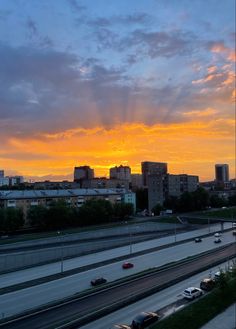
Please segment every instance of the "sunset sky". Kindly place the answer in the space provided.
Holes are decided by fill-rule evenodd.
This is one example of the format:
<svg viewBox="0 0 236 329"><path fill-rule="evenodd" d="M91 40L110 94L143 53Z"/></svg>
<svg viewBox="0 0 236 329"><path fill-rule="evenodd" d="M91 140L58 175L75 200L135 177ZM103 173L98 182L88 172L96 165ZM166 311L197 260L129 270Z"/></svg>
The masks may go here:
<svg viewBox="0 0 236 329"><path fill-rule="evenodd" d="M133 173L140 173L142 161L168 162L168 173L182 173L199 175L200 181L213 180L215 163L229 163L230 178L235 178L235 0L43 0L0 0L0 169L5 169L5 175L23 175L26 180L71 180L74 166L87 165L95 169L95 176L108 176L110 166L129 165Z"/></svg>

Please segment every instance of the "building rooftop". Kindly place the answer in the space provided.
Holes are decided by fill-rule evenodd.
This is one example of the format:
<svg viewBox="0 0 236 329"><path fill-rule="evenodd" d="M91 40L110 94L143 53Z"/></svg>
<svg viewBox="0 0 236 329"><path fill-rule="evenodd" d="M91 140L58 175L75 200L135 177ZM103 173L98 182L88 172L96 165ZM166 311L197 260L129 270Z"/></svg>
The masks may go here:
<svg viewBox="0 0 236 329"><path fill-rule="evenodd" d="M118 188L120 189L68 189L46 190L12 190L0 191L0 199L24 199L31 198L64 197L72 197L88 195L87 196L103 195L122 194L126 192L127 191L123 188Z"/></svg>

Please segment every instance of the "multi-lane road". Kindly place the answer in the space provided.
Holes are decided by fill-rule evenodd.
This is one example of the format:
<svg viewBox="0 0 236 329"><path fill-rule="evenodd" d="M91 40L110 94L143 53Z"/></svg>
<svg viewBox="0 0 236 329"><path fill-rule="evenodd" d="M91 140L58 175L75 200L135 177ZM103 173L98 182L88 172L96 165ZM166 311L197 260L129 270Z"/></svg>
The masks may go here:
<svg viewBox="0 0 236 329"><path fill-rule="evenodd" d="M137 256L136 257L132 254L130 259L135 265L133 269L124 272L121 267L123 261L113 262L104 266L100 265L85 271L42 284L0 295L0 309L4 318L27 311L32 310L37 307L45 305L56 300L62 299L90 288L90 280L98 276L104 276L111 282L128 275L142 271L146 269L156 267L193 255L200 253L206 250L211 250L217 247L214 243L213 233L210 237L205 237L201 243L195 243L194 240L162 249L157 247L162 246L171 242L168 238L173 240L173 236L154 240L133 245L133 254L145 250L145 254ZM17 272L5 274L0 277L1 287L5 287L48 275L52 273L58 272L59 264L50 264L39 267ZM128 247L122 247L111 250L76 258L72 260L66 260L64 266L65 270L114 259L118 257L125 256L130 257ZM178 241L195 237L206 233L203 228L202 230L179 234ZM226 245L234 241L232 231L223 233L221 245ZM158 248L156 251L148 252L148 249ZM55 265L57 269L53 268Z"/></svg>
<svg viewBox="0 0 236 329"><path fill-rule="evenodd" d="M123 282L118 285L107 287L94 293L84 297L74 298L71 301L54 308L49 309L42 314L36 314L34 317L26 318L20 321L5 326L5 328L15 328L19 329L27 327L31 327L36 329L49 328L59 328L64 323L76 319L76 323L73 321L73 327L83 324L83 319L90 321L92 316L97 315L97 312L107 313L113 309L121 305L123 306L124 301L132 302L136 300L136 296L141 297L146 296L148 291L151 294L165 287L165 286L181 280L199 270L203 266L208 266L218 260L218 261L235 255L235 244L230 244L230 245L200 256L193 260L187 260L169 268L142 276L132 280Z"/></svg>

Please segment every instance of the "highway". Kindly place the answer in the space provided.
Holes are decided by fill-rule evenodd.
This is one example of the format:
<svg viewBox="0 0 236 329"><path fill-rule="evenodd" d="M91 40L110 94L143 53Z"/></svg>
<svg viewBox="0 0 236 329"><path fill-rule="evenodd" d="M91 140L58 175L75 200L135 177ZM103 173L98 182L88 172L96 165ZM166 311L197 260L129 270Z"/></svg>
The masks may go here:
<svg viewBox="0 0 236 329"><path fill-rule="evenodd" d="M218 265L207 270L194 275L173 285L139 301L132 304L109 314L103 317L91 322L86 325L78 327L81 329L113 329L115 324L130 324L136 315L143 311L151 311L160 313L160 309L166 308L165 310L164 317L168 315L181 309L184 304L182 293L186 288L192 286L199 287L200 281L204 278L209 277L209 274L213 276L216 271L228 269L229 265L233 262L227 262Z"/></svg>
<svg viewBox="0 0 236 329"><path fill-rule="evenodd" d="M214 244L214 237L211 236L203 239L202 243L196 243L192 241L181 244L146 254L131 258L130 259L135 265L133 269L128 270L124 270L121 268L122 262L120 261L79 273L46 283L5 294L0 295L0 308L5 318L46 304L72 295L90 288L90 281L98 276L104 276L110 282L131 274L137 273L148 268L158 267L165 264L187 257L191 255L195 255L206 250L214 249L219 246ZM223 233L221 245L225 245L235 240L231 231ZM117 256L117 250L111 250L113 257ZM97 260L100 255L94 255L93 261ZM18 275L17 271L14 275Z"/></svg>
<svg viewBox="0 0 236 329"><path fill-rule="evenodd" d="M186 262L175 266L170 269L163 270L144 277L139 278L115 287L107 288L94 294L74 301L53 309L49 310L42 314L39 314L31 318L25 319L19 322L4 326L6 328L32 328L36 329L51 328L53 322L53 328L55 328L61 323L72 318L80 318L80 322L83 316L87 315L91 316L93 312L111 305L128 298L134 301L134 295L138 295L144 297L143 293L149 291L153 293L164 286L165 284L174 283L176 279L183 280L185 276L189 276L202 267L211 264L217 260L222 260L234 255L235 257L235 245L231 245L200 257L193 261L186 261Z"/></svg>
<svg viewBox="0 0 236 329"><path fill-rule="evenodd" d="M61 269L61 261L17 271L0 275L0 289L4 287L15 285L48 276L60 273ZM130 257L130 243L127 246L119 247L78 257L63 260L63 270L64 272L85 267L94 264L111 260L118 257ZM131 256L137 253L147 251L151 249L166 246L172 243L184 241L184 240L207 234L209 233L209 228L206 227L201 229L160 238L132 244L132 254ZM212 236L208 238L204 238L201 246L197 247L196 251L201 250L198 252L204 251L204 249L213 248L215 247L213 233L219 230L219 225L212 225L210 228L210 232L212 232ZM232 241L232 231L225 232L222 240L222 244ZM141 267L136 267L132 270L135 271L142 270L146 268L143 266ZM230 223L226 223L225 225L226 229L231 227ZM154 265L150 263L150 267Z"/></svg>

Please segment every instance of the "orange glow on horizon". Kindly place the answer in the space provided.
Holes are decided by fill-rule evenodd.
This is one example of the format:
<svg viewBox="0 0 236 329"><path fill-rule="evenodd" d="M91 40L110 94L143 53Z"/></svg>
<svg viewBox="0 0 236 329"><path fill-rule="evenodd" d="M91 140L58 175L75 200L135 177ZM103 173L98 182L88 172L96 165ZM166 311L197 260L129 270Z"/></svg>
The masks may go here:
<svg viewBox="0 0 236 329"><path fill-rule="evenodd" d="M201 120L216 113L215 109L206 109L204 114L192 111L188 114L199 120L172 124L158 124L151 126L138 123L118 125L110 129L99 127L88 129L75 129L48 135L42 135L40 139L10 139L8 145L8 149L0 151L1 168L14 168L15 172L26 177L37 177L36 179L48 175L56 176L55 180L66 179L72 179L73 170L74 166L87 165L95 169L95 176L104 176L108 177L110 168L116 165L129 165L133 173L141 173L141 161L152 161L167 162L169 173L183 173L199 175L201 181L214 179L214 164L218 162L228 163L233 174L235 170L234 163L234 120L229 118L214 120L207 122Z"/></svg>

